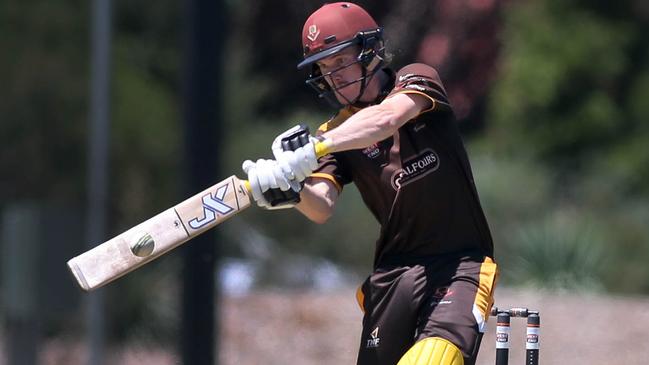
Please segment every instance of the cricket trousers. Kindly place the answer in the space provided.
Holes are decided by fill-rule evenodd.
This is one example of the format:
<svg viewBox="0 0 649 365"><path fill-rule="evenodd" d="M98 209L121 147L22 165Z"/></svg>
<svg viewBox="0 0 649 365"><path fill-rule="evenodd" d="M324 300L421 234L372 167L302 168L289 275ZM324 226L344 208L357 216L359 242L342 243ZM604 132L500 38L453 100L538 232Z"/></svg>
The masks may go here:
<svg viewBox="0 0 649 365"><path fill-rule="evenodd" d="M493 302L493 292L497 275L497 265L489 256L465 253L464 255L442 255L420 259L414 264L382 264L366 279L357 292L357 298L364 313L361 340L358 356L357 365L395 365L407 350L419 340L430 337L441 337L451 342L459 348L467 365L474 364L487 318Z"/></svg>

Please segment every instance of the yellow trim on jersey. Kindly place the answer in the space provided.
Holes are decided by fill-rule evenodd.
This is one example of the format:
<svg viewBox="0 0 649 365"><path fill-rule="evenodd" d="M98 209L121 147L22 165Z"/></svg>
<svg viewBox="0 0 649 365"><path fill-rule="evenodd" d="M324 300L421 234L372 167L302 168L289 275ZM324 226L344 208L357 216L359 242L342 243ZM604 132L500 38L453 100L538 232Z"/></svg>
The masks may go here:
<svg viewBox="0 0 649 365"><path fill-rule="evenodd" d="M457 346L445 339L438 337L430 337L422 340L413 345L403 356L396 365L464 365L464 359L461 352Z"/></svg>
<svg viewBox="0 0 649 365"><path fill-rule="evenodd" d="M429 108L425 110L419 112L415 118L424 113L434 110L436 107L437 103L436 99L435 99L429 95L423 92L409 89L403 89L389 96L389 98L399 94L416 94L421 95L431 100L432 104L433 105Z"/></svg>
<svg viewBox="0 0 649 365"><path fill-rule="evenodd" d="M490 311L494 301L493 294L498 275L498 269L496 264L490 257L486 257L480 268L479 281L479 285L474 302L474 305L478 308L482 315L485 322L487 321Z"/></svg>
<svg viewBox="0 0 649 365"><path fill-rule="evenodd" d="M320 125L316 133L318 135L326 132L334 128L329 126L331 125L330 124L331 120Z"/></svg>
<svg viewBox="0 0 649 365"><path fill-rule="evenodd" d="M338 191L339 195L342 191L344 187L337 181L335 177L329 174L325 173L314 173L309 176L309 178L321 178L329 181L332 182Z"/></svg>
<svg viewBox="0 0 649 365"><path fill-rule="evenodd" d="M364 302L364 298L365 298L364 294L362 290L362 285L358 287L356 293L356 299L360 308L361 309L363 313L365 313Z"/></svg>
<svg viewBox="0 0 649 365"><path fill-rule="evenodd" d="M319 127L316 134L321 134L334 129L340 125L350 117L362 109L354 107L348 105L347 107L340 109L337 114L330 119Z"/></svg>

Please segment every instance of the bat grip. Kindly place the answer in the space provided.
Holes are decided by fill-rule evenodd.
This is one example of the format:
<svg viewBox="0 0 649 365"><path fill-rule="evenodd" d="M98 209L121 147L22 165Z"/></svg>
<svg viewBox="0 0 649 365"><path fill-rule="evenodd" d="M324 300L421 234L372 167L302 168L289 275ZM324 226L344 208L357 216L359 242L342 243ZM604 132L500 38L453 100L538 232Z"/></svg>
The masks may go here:
<svg viewBox="0 0 649 365"><path fill-rule="evenodd" d="M288 142L283 144L284 149L296 149L307 143L308 143L309 130L308 127L303 127L296 135L290 136L286 139L292 139L293 143ZM331 153L332 141L331 139L327 139L316 137L317 141L314 146L315 152L317 157L321 157ZM246 180L243 180L243 183L248 192L251 192L250 182Z"/></svg>

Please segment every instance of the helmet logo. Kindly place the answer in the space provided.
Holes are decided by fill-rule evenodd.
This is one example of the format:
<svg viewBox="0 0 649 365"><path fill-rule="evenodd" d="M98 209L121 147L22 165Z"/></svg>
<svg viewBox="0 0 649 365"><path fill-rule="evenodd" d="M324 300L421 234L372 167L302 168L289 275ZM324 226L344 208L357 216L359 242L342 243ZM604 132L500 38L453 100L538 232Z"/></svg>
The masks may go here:
<svg viewBox="0 0 649 365"><path fill-rule="evenodd" d="M307 38L312 42L316 40L320 33L320 31L315 24L310 26L309 26Z"/></svg>

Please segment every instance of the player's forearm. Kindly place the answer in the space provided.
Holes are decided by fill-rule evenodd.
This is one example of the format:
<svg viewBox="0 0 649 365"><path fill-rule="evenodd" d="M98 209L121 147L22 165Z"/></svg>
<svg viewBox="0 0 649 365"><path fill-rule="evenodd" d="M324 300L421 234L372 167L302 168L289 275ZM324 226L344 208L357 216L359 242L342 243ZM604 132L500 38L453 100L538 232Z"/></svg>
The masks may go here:
<svg viewBox="0 0 649 365"><path fill-rule="evenodd" d="M362 110L351 117L341 125L331 131L324 134L323 136L331 141L329 151L333 152L357 149L361 149L392 136L396 131L401 126L397 117L390 109L380 105L376 105Z"/></svg>
<svg viewBox="0 0 649 365"><path fill-rule="evenodd" d="M328 151L333 152L364 148L391 136L403 125L409 120L415 117L422 108L422 105L404 94L398 94L378 105L372 106L361 110L349 118L342 125L322 135L331 141Z"/></svg>
<svg viewBox="0 0 649 365"><path fill-rule="evenodd" d="M301 201L294 207L312 221L319 224L325 223L332 216L337 196L337 190L330 186L330 183L323 181L318 181L314 183L307 182L300 194Z"/></svg>

